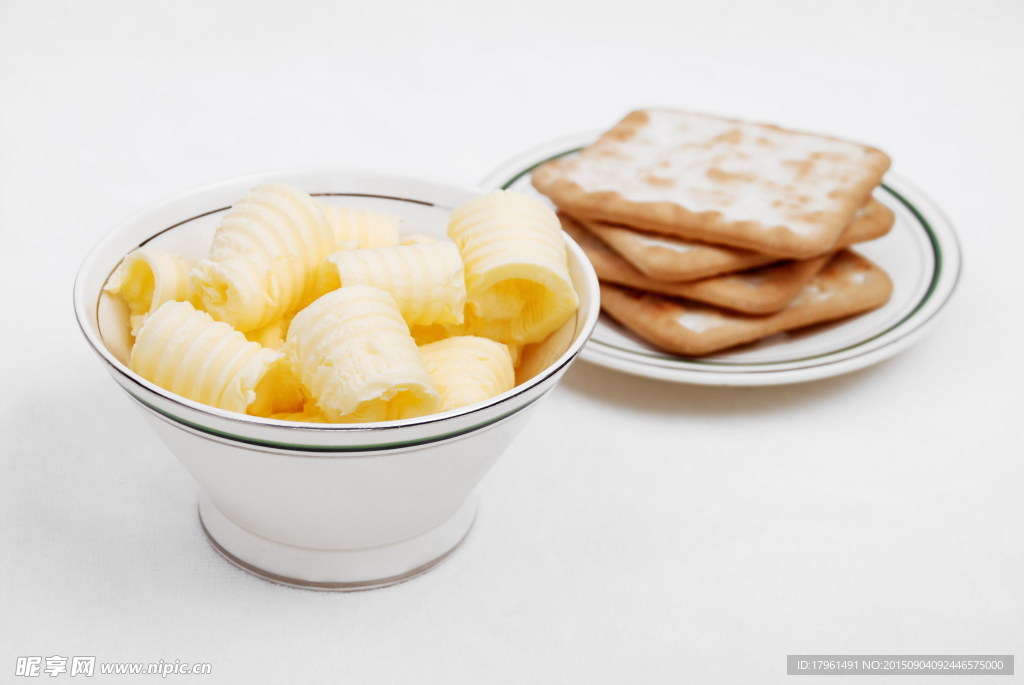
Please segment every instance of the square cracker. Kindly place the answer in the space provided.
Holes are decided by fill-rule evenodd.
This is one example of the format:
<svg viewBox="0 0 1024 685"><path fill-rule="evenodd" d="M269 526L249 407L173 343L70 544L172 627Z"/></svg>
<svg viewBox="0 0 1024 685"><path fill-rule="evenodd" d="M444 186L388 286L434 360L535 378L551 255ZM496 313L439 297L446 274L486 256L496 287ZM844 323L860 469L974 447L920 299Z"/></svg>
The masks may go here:
<svg viewBox="0 0 1024 685"><path fill-rule="evenodd" d="M612 248L638 270L652 279L666 281L691 281L754 268L778 261L778 257L741 249L714 245L656 234L643 232L627 227L580 219L580 223ZM894 224L895 216L892 210L873 198L858 211L851 223L839 236L833 250L878 238L889 232Z"/></svg>
<svg viewBox="0 0 1024 685"><path fill-rule="evenodd" d="M890 164L889 157L877 149L829 137L693 113L652 109L634 111L576 157L551 161L535 169L531 177L535 187L573 215L701 241L738 247L783 257L804 258L819 255L829 250L877 185Z"/></svg>
<svg viewBox="0 0 1024 685"><path fill-rule="evenodd" d="M646 341L670 353L691 356L702 356L754 341L777 333L850 316L878 308L888 301L892 291L892 282L882 270L865 258L849 250L839 252L825 268L789 306L777 313L766 316L749 316L725 311L714 307L675 300L659 295L641 292L608 284L601 284L601 305L605 312Z"/></svg>
<svg viewBox="0 0 1024 685"><path fill-rule="evenodd" d="M788 261L747 271L688 282L668 282L654 280L640 272L595 236L589 233L570 217L560 212L563 228L582 248L591 262L600 281L674 297L680 297L749 314L770 314L785 308L825 266L832 259L830 254L808 260Z"/></svg>

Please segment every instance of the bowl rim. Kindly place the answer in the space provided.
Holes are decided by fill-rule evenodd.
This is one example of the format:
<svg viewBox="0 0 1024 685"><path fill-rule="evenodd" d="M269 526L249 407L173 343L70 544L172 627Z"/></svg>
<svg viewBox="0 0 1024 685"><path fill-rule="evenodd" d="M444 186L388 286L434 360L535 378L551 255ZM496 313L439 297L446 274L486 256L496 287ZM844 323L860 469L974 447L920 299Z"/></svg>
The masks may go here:
<svg viewBox="0 0 1024 685"><path fill-rule="evenodd" d="M330 434L360 434L426 426L476 414L505 403L536 388L572 362L580 353L596 326L600 311L599 285L595 271L580 247L562 230L562 236L572 263L578 266L585 285L591 294L586 303L582 301L574 314L579 331L567 348L553 363L527 381L486 400L452 410L408 419L368 423L312 423L265 418L224 410L197 402L171 392L139 376L114 356L99 335L88 326L87 308L95 306L83 283L86 275L96 270L103 254L127 230L148 216L173 206L188 198L238 184L255 184L273 181L290 182L280 177L324 174L350 176L371 183L397 183L432 186L436 188L479 195L493 193L494 189L451 184L418 177L342 167L316 166L287 168L226 178L179 192L146 205L117 223L92 246L79 266L73 285L73 304L79 329L93 350L107 366L122 378L162 399L195 412L242 425L307 433ZM156 230L141 242L145 242L160 234L201 216L196 216ZM437 206L434 202L381 194L380 196ZM310 193L315 196L327 193Z"/></svg>

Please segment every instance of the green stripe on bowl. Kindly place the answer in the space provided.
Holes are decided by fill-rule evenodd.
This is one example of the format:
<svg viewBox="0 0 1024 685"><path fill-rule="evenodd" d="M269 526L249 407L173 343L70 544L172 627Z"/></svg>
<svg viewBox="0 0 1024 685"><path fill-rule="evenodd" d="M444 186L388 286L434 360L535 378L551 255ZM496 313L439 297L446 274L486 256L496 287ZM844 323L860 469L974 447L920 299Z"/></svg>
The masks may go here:
<svg viewBox="0 0 1024 685"><path fill-rule="evenodd" d="M350 453L397 450L427 445L455 438L491 426L524 410L537 401L539 397L494 418L469 427L420 439L365 445L326 446L308 445L262 440L215 429L183 418L151 404L133 393L128 392L129 396L142 405L169 420L182 425L201 433L220 438L260 447L312 453Z"/></svg>

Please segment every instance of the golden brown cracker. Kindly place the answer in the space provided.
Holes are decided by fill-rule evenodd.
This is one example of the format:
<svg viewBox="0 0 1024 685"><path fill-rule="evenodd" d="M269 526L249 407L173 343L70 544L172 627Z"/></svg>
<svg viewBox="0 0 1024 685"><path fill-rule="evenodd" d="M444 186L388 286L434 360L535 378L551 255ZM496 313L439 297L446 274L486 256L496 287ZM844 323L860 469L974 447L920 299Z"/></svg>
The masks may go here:
<svg viewBox="0 0 1024 685"><path fill-rule="evenodd" d="M847 249L837 254L788 307L777 313L765 316L750 316L603 283L601 287L602 309L621 324L651 344L668 352L688 356L702 356L758 340L773 334L847 317L880 307L890 298L893 283L881 269L865 258Z"/></svg>
<svg viewBox="0 0 1024 685"><path fill-rule="evenodd" d="M830 259L830 254L809 260L780 262L753 270L687 282L669 282L655 280L637 270L602 241L585 230L569 216L560 213L563 228L577 242L587 255L601 281L675 297L682 297L750 314L767 314L781 310L793 300Z"/></svg>
<svg viewBox="0 0 1024 685"><path fill-rule="evenodd" d="M641 272L653 279L668 281L690 281L749 269L779 261L779 257L740 249L697 242L665 235L638 231L628 227L578 219L585 228L596 235ZM873 198L858 211L851 223L840 235L833 250L881 237L891 229L895 221L894 212Z"/></svg>
<svg viewBox="0 0 1024 685"><path fill-rule="evenodd" d="M824 136L700 114L666 110L635 110L575 157L553 160L532 171L533 186L573 215L716 244L727 245L783 257L808 258L827 252L880 181L890 164L889 157L875 148Z"/></svg>

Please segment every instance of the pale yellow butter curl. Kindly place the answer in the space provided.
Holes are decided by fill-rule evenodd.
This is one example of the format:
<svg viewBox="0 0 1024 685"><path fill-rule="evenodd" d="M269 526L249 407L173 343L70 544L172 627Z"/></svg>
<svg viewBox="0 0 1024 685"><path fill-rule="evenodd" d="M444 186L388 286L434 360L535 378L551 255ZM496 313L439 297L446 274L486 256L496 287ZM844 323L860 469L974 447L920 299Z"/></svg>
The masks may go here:
<svg viewBox="0 0 1024 685"><path fill-rule="evenodd" d="M523 345L506 344L512 360L513 367L518 367L522 359Z"/></svg>
<svg viewBox="0 0 1024 685"><path fill-rule="evenodd" d="M354 242L356 247L367 249L397 245L399 241L399 227L401 220L399 216L377 211L347 206L322 201L320 202L333 233L336 245Z"/></svg>
<svg viewBox="0 0 1024 685"><path fill-rule="evenodd" d="M440 394L441 402L438 411L447 411L485 400L510 390L515 384L512 359L508 349L504 344L476 336L455 336L421 346L420 350L424 362Z"/></svg>
<svg viewBox="0 0 1024 685"><path fill-rule="evenodd" d="M284 344L289 324L294 314L290 314L262 327L245 333L246 338L263 346L273 349L280 349Z"/></svg>
<svg viewBox="0 0 1024 685"><path fill-rule="evenodd" d="M137 335L146 315L168 301L188 301L190 296L189 273L193 266L193 262L153 247L142 247L131 252L124 258L105 285L104 290L112 295L120 296L129 307L131 332L133 336Z"/></svg>
<svg viewBox="0 0 1024 685"><path fill-rule="evenodd" d="M461 257L454 243L448 240L371 249L346 250L330 255L326 260L323 269L330 273L334 286L369 285L386 291L392 295L403 317L410 326L424 326L434 324L457 324L462 322L466 296L466 288Z"/></svg>
<svg viewBox="0 0 1024 685"><path fill-rule="evenodd" d="M272 323L295 309L310 296L316 285L317 269L323 259L335 249L335 236L319 203L301 190L279 183L269 183L254 188L227 212L216 231L208 258L198 263L191 273L191 284L203 309L219 320L227 322L240 331L251 331Z"/></svg>
<svg viewBox="0 0 1024 685"><path fill-rule="evenodd" d="M387 420L387 404L382 402L369 403L355 413L334 418L330 418L311 400L298 412L281 412L272 414L269 418L289 421L313 423L367 423Z"/></svg>
<svg viewBox="0 0 1024 685"><path fill-rule="evenodd" d="M415 233L402 237L398 245L410 245L429 244L438 242L440 239L420 233Z"/></svg>
<svg viewBox="0 0 1024 685"><path fill-rule="evenodd" d="M539 341L561 326L577 310L579 300L568 271L567 253L559 222L553 211L537 198L513 191L499 191L470 201L453 211L447 231L458 247L464 262L467 292L466 325L473 332L505 343L520 345Z"/></svg>
<svg viewBox="0 0 1024 685"><path fill-rule="evenodd" d="M387 292L370 286L354 285L326 293L296 315L290 325L284 350L303 386L328 421L377 421L416 417L436 411L439 399L436 389L394 300Z"/></svg>
<svg viewBox="0 0 1024 685"><path fill-rule="evenodd" d="M410 325L410 332L416 342L419 346L464 333L463 326L456 324L432 324L428 325Z"/></svg>
<svg viewBox="0 0 1024 685"><path fill-rule="evenodd" d="M250 405L264 401L270 388L263 387L262 381L281 359L282 355L245 339L244 335L225 323L215 321L205 312L197 311L190 303L168 301L148 316L138 335L130 356L130 368L141 376L167 390L192 400L221 409L244 413Z"/></svg>
<svg viewBox="0 0 1024 685"><path fill-rule="evenodd" d="M270 368L260 383L257 399L247 407L247 414L263 417L273 417L278 414L285 413L295 413L304 411L307 404L307 397L303 391L299 380L292 370L287 359L282 355L281 359Z"/></svg>
<svg viewBox="0 0 1024 685"><path fill-rule="evenodd" d="M313 404L309 404L300 411L294 412L282 412L271 414L269 418L277 420L312 423L324 423L328 422L317 407Z"/></svg>

